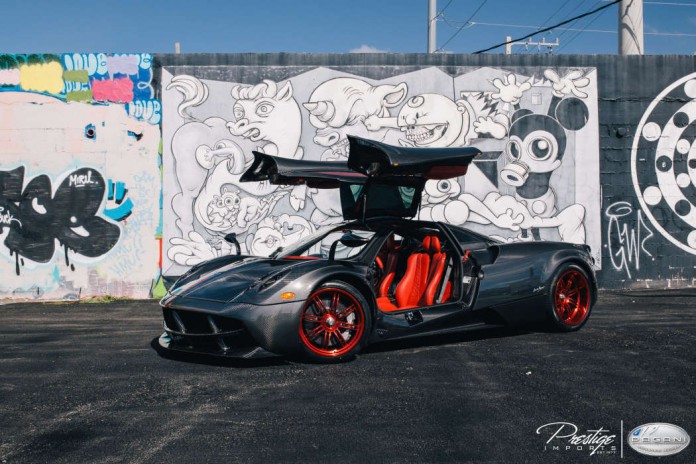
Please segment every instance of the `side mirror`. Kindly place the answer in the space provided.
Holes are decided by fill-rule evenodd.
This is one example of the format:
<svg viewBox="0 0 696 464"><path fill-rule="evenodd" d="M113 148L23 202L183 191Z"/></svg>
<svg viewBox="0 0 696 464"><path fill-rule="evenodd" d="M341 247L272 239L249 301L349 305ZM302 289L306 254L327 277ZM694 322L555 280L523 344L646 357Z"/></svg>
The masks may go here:
<svg viewBox="0 0 696 464"><path fill-rule="evenodd" d="M237 255L241 255L241 248L239 243L237 239L237 234L235 233L229 233L224 236L224 240L234 245L236 250Z"/></svg>
<svg viewBox="0 0 696 464"><path fill-rule="evenodd" d="M361 237L349 231L349 232L345 234L341 237L339 241L344 245L350 248L353 248L362 246L368 242L368 238Z"/></svg>

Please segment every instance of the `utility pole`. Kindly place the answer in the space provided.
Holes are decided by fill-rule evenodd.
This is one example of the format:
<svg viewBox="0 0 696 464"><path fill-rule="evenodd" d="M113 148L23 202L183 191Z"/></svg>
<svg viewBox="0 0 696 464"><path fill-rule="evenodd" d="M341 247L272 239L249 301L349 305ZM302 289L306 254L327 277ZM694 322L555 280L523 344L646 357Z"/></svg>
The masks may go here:
<svg viewBox="0 0 696 464"><path fill-rule="evenodd" d="M436 50L436 46L437 36L436 32L437 16L437 0L428 0L429 11L428 14L428 53L434 53Z"/></svg>
<svg viewBox="0 0 696 464"><path fill-rule="evenodd" d="M618 24L619 28L618 32L619 42L618 47L620 55L644 55L643 16L643 0L622 0L619 5Z"/></svg>
<svg viewBox="0 0 696 464"><path fill-rule="evenodd" d="M179 42L175 42L174 46L175 50L175 54L180 54L180 44Z"/></svg>

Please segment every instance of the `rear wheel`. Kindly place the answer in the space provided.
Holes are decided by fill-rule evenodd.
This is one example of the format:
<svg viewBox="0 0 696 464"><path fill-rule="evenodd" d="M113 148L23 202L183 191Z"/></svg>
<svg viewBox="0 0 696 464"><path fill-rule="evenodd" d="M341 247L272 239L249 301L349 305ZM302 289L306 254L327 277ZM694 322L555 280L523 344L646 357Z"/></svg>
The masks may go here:
<svg viewBox="0 0 696 464"><path fill-rule="evenodd" d="M580 329L586 322L590 315L592 303L592 294L589 277L581 267L573 264L567 264L562 266L557 270L550 293L550 316L555 329L561 331L574 331Z"/></svg>
<svg viewBox="0 0 696 464"><path fill-rule="evenodd" d="M370 329L370 316L368 310L368 304L358 290L345 283L336 281L326 283L313 292L306 301L302 311L299 327L299 335L304 354L310 359L323 362L334 362L349 359L359 352L363 346Z"/></svg>

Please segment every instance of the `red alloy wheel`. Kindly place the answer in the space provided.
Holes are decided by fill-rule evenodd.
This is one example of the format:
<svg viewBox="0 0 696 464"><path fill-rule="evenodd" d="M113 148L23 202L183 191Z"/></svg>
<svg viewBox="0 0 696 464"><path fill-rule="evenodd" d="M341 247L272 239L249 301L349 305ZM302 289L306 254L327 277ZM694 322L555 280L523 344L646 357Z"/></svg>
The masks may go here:
<svg viewBox="0 0 696 464"><path fill-rule="evenodd" d="M337 288L324 288L316 291L308 299L303 309L299 329L300 338L306 347L315 354L325 357L337 357L348 353L359 343L365 328L365 315L362 307L356 298L347 291Z"/></svg>
<svg viewBox="0 0 696 464"><path fill-rule="evenodd" d="M583 273L575 269L569 269L560 276L557 282L554 294L555 311L560 321L569 326L578 326L584 321L589 311L591 300L590 288L587 279Z"/></svg>

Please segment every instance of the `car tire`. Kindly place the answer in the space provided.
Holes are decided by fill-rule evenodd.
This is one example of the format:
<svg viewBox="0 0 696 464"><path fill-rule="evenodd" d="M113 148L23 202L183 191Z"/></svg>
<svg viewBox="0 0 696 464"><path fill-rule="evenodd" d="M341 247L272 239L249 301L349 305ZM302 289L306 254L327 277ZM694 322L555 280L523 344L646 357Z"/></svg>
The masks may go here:
<svg viewBox="0 0 696 464"><path fill-rule="evenodd" d="M548 313L551 323L551 328L556 331L565 332L576 331L583 327L589 318L592 307L593 299L592 290L588 273L581 267L575 264L567 263L559 267L554 274L548 297Z"/></svg>
<svg viewBox="0 0 696 464"><path fill-rule="evenodd" d="M346 361L352 359L365 347L371 328L372 319L369 305L364 296L354 287L344 282L338 281L331 281L325 283L313 291L306 301L300 314L298 336L303 358L314 362L331 363Z"/></svg>

